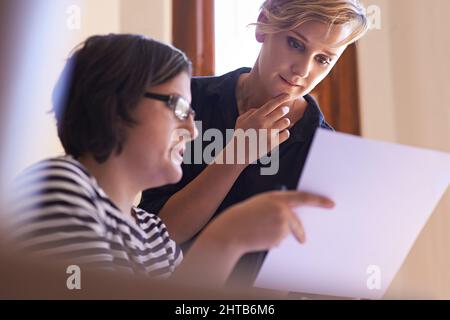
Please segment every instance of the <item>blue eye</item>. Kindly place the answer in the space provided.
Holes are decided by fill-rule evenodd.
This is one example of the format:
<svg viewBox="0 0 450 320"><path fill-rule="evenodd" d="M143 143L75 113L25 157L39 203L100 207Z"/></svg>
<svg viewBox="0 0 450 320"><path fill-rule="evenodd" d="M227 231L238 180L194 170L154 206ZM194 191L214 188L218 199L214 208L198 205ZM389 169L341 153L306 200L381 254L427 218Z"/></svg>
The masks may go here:
<svg viewBox="0 0 450 320"><path fill-rule="evenodd" d="M304 46L293 38L291 37L289 37L287 38L288 44L291 48L297 49L296 50L300 49L302 51L304 50Z"/></svg>

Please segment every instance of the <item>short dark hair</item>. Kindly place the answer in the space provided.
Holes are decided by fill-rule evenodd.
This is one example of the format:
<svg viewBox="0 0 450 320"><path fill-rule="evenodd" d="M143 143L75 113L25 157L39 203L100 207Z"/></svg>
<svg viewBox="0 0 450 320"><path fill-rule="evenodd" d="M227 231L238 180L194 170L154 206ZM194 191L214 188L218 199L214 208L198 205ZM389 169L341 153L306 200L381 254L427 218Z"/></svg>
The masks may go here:
<svg viewBox="0 0 450 320"><path fill-rule="evenodd" d="M169 45L139 35L123 34L111 34L102 36L92 36L77 47L68 60L53 93L53 111L56 118L58 135L66 153L77 158L89 152L100 163L106 161L113 152L120 153L126 138L124 132L124 126L133 126L136 122L131 115L131 111L135 108L143 94L148 87L155 86L170 80L182 72L186 72L191 76L191 63L184 53Z"/></svg>

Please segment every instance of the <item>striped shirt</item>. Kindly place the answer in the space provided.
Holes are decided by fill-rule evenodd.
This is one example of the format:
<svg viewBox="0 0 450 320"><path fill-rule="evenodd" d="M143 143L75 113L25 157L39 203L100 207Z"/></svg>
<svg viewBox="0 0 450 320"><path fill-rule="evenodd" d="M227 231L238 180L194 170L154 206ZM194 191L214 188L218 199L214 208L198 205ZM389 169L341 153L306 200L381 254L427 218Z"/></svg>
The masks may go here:
<svg viewBox="0 0 450 320"><path fill-rule="evenodd" d="M34 255L41 257L65 261L82 266L146 275L161 278L167 278L181 262L183 256L181 251L174 241L170 239L167 229L160 218L134 206L130 215L122 213L112 202L98 184L95 178L77 161L69 156L43 160L27 169L17 180L17 190L14 202L10 228L19 247Z"/></svg>

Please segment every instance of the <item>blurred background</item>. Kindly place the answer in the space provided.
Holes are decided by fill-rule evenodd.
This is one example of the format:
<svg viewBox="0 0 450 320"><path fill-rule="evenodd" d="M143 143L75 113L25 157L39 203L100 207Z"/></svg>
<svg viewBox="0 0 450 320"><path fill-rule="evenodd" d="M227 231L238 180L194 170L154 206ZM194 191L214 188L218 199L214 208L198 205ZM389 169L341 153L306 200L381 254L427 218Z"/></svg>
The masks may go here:
<svg viewBox="0 0 450 320"><path fill-rule="evenodd" d="M254 38L254 28L246 26L256 21L262 0L0 0L0 33L2 46L0 56L0 201L4 201L8 194L8 186L15 175L35 161L62 153L53 118L50 113L52 89L71 49L90 35L112 33L138 33L173 44L186 52L193 62L195 75L219 75L243 66L252 67L260 48ZM313 93L318 99L327 119L337 130L369 138L450 152L450 38L447 33L450 0L363 0L371 16L371 29L366 37L355 45L350 46L333 71ZM385 298L431 298L450 299L450 189L445 195L415 244Z"/></svg>

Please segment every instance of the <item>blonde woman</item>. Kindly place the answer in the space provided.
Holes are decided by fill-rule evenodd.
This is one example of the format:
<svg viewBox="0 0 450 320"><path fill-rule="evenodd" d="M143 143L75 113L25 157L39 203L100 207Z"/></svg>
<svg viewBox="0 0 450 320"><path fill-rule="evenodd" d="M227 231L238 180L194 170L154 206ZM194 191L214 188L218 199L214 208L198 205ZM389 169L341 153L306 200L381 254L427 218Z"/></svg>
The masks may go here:
<svg viewBox="0 0 450 320"><path fill-rule="evenodd" d="M181 243L191 240L215 216L232 205L257 194L285 186L289 189L296 189L314 133L317 128L332 129L326 122L317 103L309 94L329 73L347 47L364 35L368 28L368 21L364 9L358 0L266 0L262 5L255 32L255 39L263 45L253 68L242 68L218 77L193 78L191 84L193 106L204 131L211 128L219 129L225 138L225 129L275 129L279 131L274 147L279 143L279 163L277 173L270 175L261 175L261 162L250 165L252 158L245 164L230 163L220 164L216 162L183 164L183 179L177 184L144 191L140 207L152 212L159 212L175 240ZM248 260L249 271L254 275L258 262ZM230 142L224 148L223 153L235 152ZM202 142L202 153L209 144ZM190 150L197 152L194 145ZM245 277L249 282L252 277Z"/></svg>

